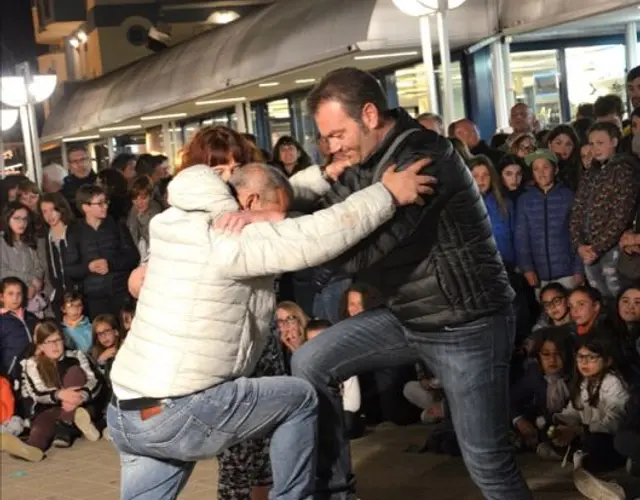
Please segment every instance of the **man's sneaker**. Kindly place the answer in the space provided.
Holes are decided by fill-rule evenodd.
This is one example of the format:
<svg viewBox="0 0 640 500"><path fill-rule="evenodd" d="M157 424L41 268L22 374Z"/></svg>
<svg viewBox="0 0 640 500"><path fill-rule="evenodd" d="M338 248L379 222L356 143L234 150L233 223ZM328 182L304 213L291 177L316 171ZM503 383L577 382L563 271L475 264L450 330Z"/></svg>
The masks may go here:
<svg viewBox="0 0 640 500"><path fill-rule="evenodd" d="M615 483L607 482L598 479L584 469L580 468L573 471L573 478L574 484L577 489L582 495L591 500L625 500L626 496L623 488Z"/></svg>
<svg viewBox="0 0 640 500"><path fill-rule="evenodd" d="M74 423L86 439L93 442L100 440L100 433L93 423L90 415L86 409L80 407L75 410L74 417Z"/></svg>
<svg viewBox="0 0 640 500"><path fill-rule="evenodd" d="M58 422L56 425L55 433L53 442L53 446L57 448L68 448L72 446L75 438L74 435L74 428L69 424L62 422Z"/></svg>
<svg viewBox="0 0 640 500"><path fill-rule="evenodd" d="M536 452L537 456L544 460L557 461L563 461L563 456L557 452L548 442L544 442L537 445Z"/></svg>
<svg viewBox="0 0 640 500"><path fill-rule="evenodd" d="M40 462L44 457L44 453L38 448L27 444L14 435L6 433L0 433L0 451L5 452L14 457L33 462Z"/></svg>
<svg viewBox="0 0 640 500"><path fill-rule="evenodd" d="M628 474L634 477L640 477L640 465L639 463L634 461L630 458L628 458L626 462L626 464L625 468Z"/></svg>

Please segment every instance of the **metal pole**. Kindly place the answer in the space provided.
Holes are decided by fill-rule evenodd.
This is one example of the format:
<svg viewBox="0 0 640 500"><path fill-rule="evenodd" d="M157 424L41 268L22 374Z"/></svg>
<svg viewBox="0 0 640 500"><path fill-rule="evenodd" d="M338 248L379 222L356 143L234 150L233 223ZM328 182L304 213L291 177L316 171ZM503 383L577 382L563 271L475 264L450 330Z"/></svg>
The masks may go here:
<svg viewBox="0 0 640 500"><path fill-rule="evenodd" d="M23 139L25 155L26 176L31 180L35 182L35 174L34 157L32 143L32 137L29 126L29 121L27 107L22 105L19 109L20 121Z"/></svg>
<svg viewBox="0 0 640 500"><path fill-rule="evenodd" d="M61 155L62 165L67 173L68 171L68 165L69 167L68 160L67 146L66 142L62 141L61 141Z"/></svg>
<svg viewBox="0 0 640 500"><path fill-rule="evenodd" d="M244 133L248 132L248 128L246 122L246 117L244 111L244 103L237 103L235 106L235 112L237 120L237 131L240 133Z"/></svg>
<svg viewBox="0 0 640 500"><path fill-rule="evenodd" d="M453 89L451 70L448 17L448 0L439 0L439 9L436 15L437 22L441 64L441 72L443 84L443 93L442 114L445 130L453 120L454 116Z"/></svg>
<svg viewBox="0 0 640 500"><path fill-rule="evenodd" d="M32 94L28 91L32 85L33 80L30 68L28 62L24 62L16 65L16 74L23 77L26 88L27 101L26 110L27 131L30 138L31 158L32 158L31 165L28 164L29 171L32 172L32 179L41 189L42 185L42 163L39 140L36 114ZM23 136L25 129L23 125Z"/></svg>
<svg viewBox="0 0 640 500"><path fill-rule="evenodd" d="M627 72L633 68L640 64L640 60L638 52L637 23L635 22L630 22L626 24L625 40L626 52L626 66Z"/></svg>
<svg viewBox="0 0 640 500"><path fill-rule="evenodd" d="M420 26L420 34L424 67L427 86L429 105L429 111L433 113L440 114L439 108L438 96L434 66L433 61L433 55L431 35L430 20L430 16L422 16L419 18Z"/></svg>
<svg viewBox="0 0 640 500"><path fill-rule="evenodd" d="M508 111L506 99L506 91L504 77L504 73L501 42L497 41L492 46L492 63L493 85L494 100L495 106L496 119L498 130L503 130L508 127L509 123L508 116Z"/></svg>
<svg viewBox="0 0 640 500"><path fill-rule="evenodd" d="M504 69L504 75L506 98L506 104L508 110L515 104L515 89L513 83L513 79L510 61L510 37L505 37L502 42L501 46L502 50L502 61Z"/></svg>

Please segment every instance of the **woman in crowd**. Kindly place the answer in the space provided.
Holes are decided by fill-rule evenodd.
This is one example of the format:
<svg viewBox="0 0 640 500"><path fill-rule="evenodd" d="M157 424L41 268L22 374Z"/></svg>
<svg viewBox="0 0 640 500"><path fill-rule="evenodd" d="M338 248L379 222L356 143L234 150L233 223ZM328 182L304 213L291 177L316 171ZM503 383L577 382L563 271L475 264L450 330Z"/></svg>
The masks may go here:
<svg viewBox="0 0 640 500"><path fill-rule="evenodd" d="M522 158L512 154L507 154L501 158L496 167L502 183L503 190L508 198L516 205L518 198L525 192L524 177L526 166Z"/></svg>
<svg viewBox="0 0 640 500"><path fill-rule="evenodd" d="M273 165L281 169L286 176L289 177L312 165L312 161L310 157L293 137L289 136L281 136L278 140L273 149Z"/></svg>
<svg viewBox="0 0 640 500"><path fill-rule="evenodd" d="M548 149L558 157L558 178L568 187L575 192L577 189L580 176L582 170L580 154L580 143L574 129L569 125L559 125L549 132L546 142Z"/></svg>

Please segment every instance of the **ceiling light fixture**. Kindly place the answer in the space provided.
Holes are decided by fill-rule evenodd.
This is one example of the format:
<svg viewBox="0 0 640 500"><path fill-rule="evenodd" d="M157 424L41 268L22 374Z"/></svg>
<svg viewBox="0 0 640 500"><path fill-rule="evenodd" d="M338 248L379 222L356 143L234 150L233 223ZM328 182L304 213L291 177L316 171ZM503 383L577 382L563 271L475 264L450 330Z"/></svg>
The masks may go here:
<svg viewBox="0 0 640 500"><path fill-rule="evenodd" d="M198 106L213 105L218 104L233 103L242 102L246 101L246 97L237 97L235 98L226 98L207 100L201 101L197 101L194 103Z"/></svg>
<svg viewBox="0 0 640 500"><path fill-rule="evenodd" d="M313 83L317 80L314 78L307 78L305 79L301 79L295 80L295 83L298 84L304 84Z"/></svg>
<svg viewBox="0 0 640 500"><path fill-rule="evenodd" d="M184 113L176 113L160 115L156 115L142 116L140 119L144 121L158 120L187 117L187 113L183 112Z"/></svg>
<svg viewBox="0 0 640 500"><path fill-rule="evenodd" d="M81 30L77 32L76 36L78 40L81 44L83 44L87 42L88 38L87 34L82 30Z"/></svg>
<svg viewBox="0 0 640 500"><path fill-rule="evenodd" d="M70 39L69 37L69 44L70 44L72 48L76 49L78 48L80 44L79 40L75 37L71 37Z"/></svg>
<svg viewBox="0 0 640 500"><path fill-rule="evenodd" d="M384 53L380 54L372 54L360 55L354 56L354 60L368 60L390 58L401 57L418 56L418 51L407 51L405 52Z"/></svg>
<svg viewBox="0 0 640 500"><path fill-rule="evenodd" d="M274 87L279 85L279 82L265 82L259 84L259 87Z"/></svg>
<svg viewBox="0 0 640 500"><path fill-rule="evenodd" d="M207 21L208 23L221 25L228 24L236 20L240 17L240 14L235 11L229 10L225 10L221 11L215 11L208 17Z"/></svg>
<svg viewBox="0 0 640 500"><path fill-rule="evenodd" d="M91 135L89 136L83 136L71 137L63 138L63 142L67 143L68 142L74 142L87 141L96 139L100 139L100 135Z"/></svg>
<svg viewBox="0 0 640 500"><path fill-rule="evenodd" d="M121 126L117 126L102 128L99 129L100 132L124 131L128 130L132 130L141 129L143 125L125 125Z"/></svg>

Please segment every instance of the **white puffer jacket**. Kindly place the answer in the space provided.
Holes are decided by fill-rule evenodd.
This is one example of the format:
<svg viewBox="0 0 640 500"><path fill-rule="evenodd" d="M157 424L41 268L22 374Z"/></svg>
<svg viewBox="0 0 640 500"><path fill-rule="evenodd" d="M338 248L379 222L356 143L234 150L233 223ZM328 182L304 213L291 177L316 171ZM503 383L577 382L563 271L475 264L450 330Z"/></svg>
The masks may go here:
<svg viewBox="0 0 640 500"><path fill-rule="evenodd" d="M338 256L392 217L395 211L391 195L382 184L378 183L353 195L342 203L308 216L271 223L258 223L247 226L240 235L227 234L211 229L211 222L224 213L239 210L227 187L209 167L201 165L189 168L177 175L169 186L169 200L172 207L152 220L150 226L151 255L132 327L114 362L111 377L117 397L176 397L201 391L223 381L250 374L263 348L275 304L273 276L318 265ZM309 183L307 187L329 189L316 168L294 177L292 184Z"/></svg>

